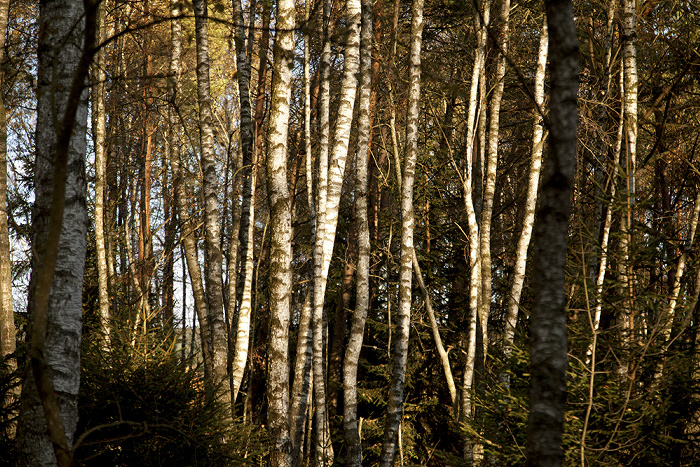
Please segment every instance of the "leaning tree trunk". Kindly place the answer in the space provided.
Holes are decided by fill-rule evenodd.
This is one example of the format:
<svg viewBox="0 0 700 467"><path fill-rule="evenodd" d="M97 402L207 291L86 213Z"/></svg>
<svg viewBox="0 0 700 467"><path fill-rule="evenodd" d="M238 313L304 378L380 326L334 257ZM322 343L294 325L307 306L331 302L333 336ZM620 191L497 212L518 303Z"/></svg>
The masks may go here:
<svg viewBox="0 0 700 467"><path fill-rule="evenodd" d="M399 299L397 323L397 335L393 353L392 377L389 394L385 429L380 460L381 465L388 467L393 465L399 439L399 431L402 415L404 384L406 375L412 298L412 275L414 218L413 207L413 190L418 152L418 123L420 102L421 52L423 25L423 0L414 0L412 6L409 85L405 160L402 172L401 201L401 250L399 280Z"/></svg>
<svg viewBox="0 0 700 467"><path fill-rule="evenodd" d="M221 385L218 392L224 405L231 402L230 382L227 376L228 347L224 316L223 301L222 256L220 241L218 194L218 181L214 150L213 129L209 76L208 16L206 0L194 0L195 18L195 32L197 52L197 89L199 109L200 145L203 176L203 192L205 203L204 211L205 263L206 295L212 357L212 374L215 387Z"/></svg>
<svg viewBox="0 0 700 467"><path fill-rule="evenodd" d="M568 222L576 161L577 135L578 49L572 3L548 0L546 6L549 34L551 93L549 120L550 128L550 156L545 165L536 225L534 233L533 276L534 301L530 317L531 341L530 345L531 363L530 408L526 449L528 466L561 466L563 459L562 441L566 393L567 347L566 320L565 268Z"/></svg>
<svg viewBox="0 0 700 467"><path fill-rule="evenodd" d="M283 467L292 466L289 411L289 374L288 345L292 284L291 256L292 250L291 198L288 187L287 172L287 145L294 50L295 3L291 0L277 0L277 31L274 50L273 81L272 85L267 165L268 194L272 231L270 249L270 275L269 280L270 326L268 342L268 379L267 384L268 412L267 416L270 439L270 465Z"/></svg>
<svg viewBox="0 0 700 467"><path fill-rule="evenodd" d="M58 0L40 3L38 61L35 184L35 201L32 216L33 233L32 238L33 250L28 309L30 324L28 351L29 362L22 390L18 435L19 466L73 465L71 447L78 419L78 393L80 378L80 355L83 275L86 254L88 221L86 201L86 178L85 171L87 108L86 80L95 43L96 17L96 4Z"/></svg>

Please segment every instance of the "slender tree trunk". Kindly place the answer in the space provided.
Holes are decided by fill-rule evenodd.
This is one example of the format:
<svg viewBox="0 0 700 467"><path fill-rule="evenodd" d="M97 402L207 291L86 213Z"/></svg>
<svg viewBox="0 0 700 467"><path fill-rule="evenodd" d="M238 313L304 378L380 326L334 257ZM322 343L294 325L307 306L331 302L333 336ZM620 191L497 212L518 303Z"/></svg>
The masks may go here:
<svg viewBox="0 0 700 467"><path fill-rule="evenodd" d="M195 33L197 52L197 90L199 109L199 117L201 160L203 175L203 192L205 203L204 211L205 257L206 298L211 341L213 380L215 385L220 385L220 396L224 405L231 402L230 382L227 373L228 349L223 304L222 255L220 241L219 211L218 200L218 181L213 142L213 119L211 106L209 75L208 14L206 0L194 0L195 18Z"/></svg>
<svg viewBox="0 0 700 467"><path fill-rule="evenodd" d="M534 91L535 103L531 162L525 206L525 215L523 221L523 225L516 249L516 258L512 284L509 298L503 338L503 353L506 359L511 355L518 318L521 294L525 278L525 274L528 255L527 255L535 219L535 213L545 135L544 136L543 121L544 85L548 52L548 32L545 17L540 39Z"/></svg>
<svg viewBox="0 0 700 467"><path fill-rule="evenodd" d="M578 118L577 105L578 79L578 46L571 2L547 1L546 6L549 35L551 89L550 114L550 158L546 161L534 235L533 278L534 302L530 317L531 341L530 346L531 364L530 408L526 449L528 466L561 466L563 459L562 441L566 392L567 344L566 325L565 266L568 222L575 169Z"/></svg>
<svg viewBox="0 0 700 467"><path fill-rule="evenodd" d="M291 0L277 0L277 30L275 43L270 121L268 136L267 178L272 230L270 250L270 275L268 288L270 296L270 331L268 343L268 380L267 384L268 410L267 417L271 443L270 465L284 467L292 465L289 411L289 379L288 342L292 286L291 256L292 250L291 200L287 178L287 145L294 50L295 3Z"/></svg>
<svg viewBox="0 0 700 467"><path fill-rule="evenodd" d="M312 388L312 372L313 346L312 325L313 303L313 284L307 293L300 319L298 334L291 401L290 417L293 465L301 465L304 455L304 430L310 403L309 399ZM312 110L310 72L310 36L306 27L304 33L304 69L303 76L304 98L304 143L307 195L307 201L309 209L309 218L313 220L315 216L313 189L313 159L311 143L311 116ZM310 22L310 2L306 0L305 5L305 22ZM315 239L315 224L311 222L311 237Z"/></svg>
<svg viewBox="0 0 700 467"><path fill-rule="evenodd" d="M208 391L212 389L212 361L210 349L207 343L211 341L210 336L210 328L207 317L207 304L197 252L195 234L196 227L188 211L184 193L186 189L183 178L180 157L180 147L181 143L179 139L182 130L179 123L178 106L179 81L181 72L182 27L179 17L181 13L179 0L171 0L170 8L171 20L171 40L170 65L167 85L169 105L168 113L169 123L169 139L170 163L172 174L174 201L177 211L180 229L180 237L192 288L196 315L200 324L200 334L204 365L205 381Z"/></svg>
<svg viewBox="0 0 700 467"><path fill-rule="evenodd" d="M326 283L334 245L337 225L341 192L347 158L349 141L357 84L356 75L359 69L359 44L361 9L360 0L346 0L346 40L344 58L344 75L341 88L333 141L332 160L328 167L328 178L325 190L321 186L323 176L319 175L319 193L326 190L327 198L318 202L316 230L316 246L315 251L318 261L315 271L314 288L314 391L316 415L316 464L323 466L333 464L333 454L326 403L325 338L324 331L326 319L324 309Z"/></svg>
<svg viewBox="0 0 700 467"><path fill-rule="evenodd" d="M480 80L485 64L486 42L487 35L486 30L489 20L490 0L485 0L482 4L482 11L475 21L479 33L472 74L472 79L467 116L466 127L467 135L465 145L466 154L465 169L465 175L463 179L463 192L468 222L470 283L469 292L469 311L470 315L467 341L465 369L463 377L460 420L468 424L472 416L472 390L476 359L477 319L481 297L481 275L480 236L474 197L475 186L481 177L474 177L475 168L479 166L474 162L474 142L476 131L475 125L478 101L477 97L480 85ZM472 458L472 443L469 437L465 435L464 455L468 459ZM482 108L481 113L486 111Z"/></svg>
<svg viewBox="0 0 700 467"><path fill-rule="evenodd" d="M97 7L93 3L60 1L40 2L37 94L36 159L34 174L35 200L32 216L33 233L32 240L33 251L28 308L31 328L27 351L29 359L22 392L17 442L20 466L73 466L71 447L78 419L78 393L80 378L80 356L83 276L87 243L86 176L85 171L87 111L86 79L95 45Z"/></svg>
<svg viewBox="0 0 700 467"><path fill-rule="evenodd" d="M7 128L6 111L3 97L4 93L4 74L0 73L0 359L14 352L16 347L16 342L13 303L12 296L12 278L9 233L7 210ZM0 62L4 61L5 38L8 18L9 0L0 0ZM11 369L16 368L16 361L13 359L8 362Z"/></svg>
<svg viewBox="0 0 700 467"><path fill-rule="evenodd" d="M490 313L492 285L491 262L491 229L498 163L498 152L500 121L500 111L504 88L504 81L506 73L506 57L508 53L510 0L503 0L501 14L502 28L499 34L498 58L496 68L495 83L490 103L490 116L488 138L488 155L486 163L486 174L481 213L480 231L481 285L481 298L479 310L479 315L482 334L482 342L483 358L486 358L488 351L488 321ZM486 112L482 107L481 112Z"/></svg>
<svg viewBox="0 0 700 467"><path fill-rule="evenodd" d="M407 114L406 151L402 176L401 197L401 248L397 334L393 355L391 387L389 392L386 422L380 459L381 466L389 467L393 465L398 443L402 411L407 362L412 299L412 277L414 216L413 211L413 190L418 152L418 123L420 103L421 51L423 27L423 0L414 0L412 6L408 108Z"/></svg>
<svg viewBox="0 0 700 467"><path fill-rule="evenodd" d="M98 277L99 311L100 330L104 338L105 348L109 348L110 336L110 310L105 231L105 217L104 213L105 197L106 162L106 127L105 90L105 82L106 78L105 69L106 62L104 49L100 48L97 52L92 68L92 129L94 142L95 158L95 230ZM97 41L99 45L105 40L106 25L105 3L99 3Z"/></svg>
<svg viewBox="0 0 700 467"><path fill-rule="evenodd" d="M636 2L632 0L624 0L622 15L622 55L624 79L624 92L623 96L625 123L625 167L626 187L626 205L622 215L622 236L620 244L623 258L620 267L620 277L625 295L621 320L623 354L620 370L621 375L626 378L629 374L629 357L628 352L633 341L634 323L634 276L632 262L632 254L634 234L633 222L636 199L636 151L637 129L637 103L638 83L636 57Z"/></svg>
<svg viewBox="0 0 700 467"><path fill-rule="evenodd" d="M361 55L360 74L357 154L356 159L355 203L357 239L356 305L351 321L350 335L345 354L343 369L344 407L344 431L347 450L345 465L359 467L362 462L362 447L359 431L357 409L357 375L366 319L369 307L370 287L370 238L368 212L368 182L370 123L370 104L372 65L372 5L370 0L363 0L361 6L361 34L360 41Z"/></svg>

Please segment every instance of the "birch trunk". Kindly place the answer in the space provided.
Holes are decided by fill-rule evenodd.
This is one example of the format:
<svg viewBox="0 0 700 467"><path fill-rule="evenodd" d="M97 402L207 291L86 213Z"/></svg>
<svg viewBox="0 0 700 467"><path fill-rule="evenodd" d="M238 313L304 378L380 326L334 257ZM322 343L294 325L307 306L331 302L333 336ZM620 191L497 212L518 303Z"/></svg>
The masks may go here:
<svg viewBox="0 0 700 467"><path fill-rule="evenodd" d="M304 432L312 387L312 367L313 353L312 318L313 310L312 306L313 284L306 296L300 319L298 334L291 401L290 418L293 465L301 465L304 455ZM303 76L304 98L304 143L307 195L307 199L310 220L315 218L313 180L313 158L311 144L311 111L310 58L310 37L308 29L304 29L304 67ZM310 22L310 5L308 0L305 3L305 21ZM315 239L315 227L312 221L311 226L311 236Z"/></svg>
<svg viewBox="0 0 700 467"><path fill-rule="evenodd" d="M578 76L578 45L571 2L546 1L546 7L549 36L551 91L550 112L550 158L546 161L534 235L533 278L534 302L530 318L531 340L530 344L531 364L530 408L526 449L527 466L560 466L563 460L562 440L566 399L567 344L566 323L565 268L568 223L576 160L578 115L577 108Z"/></svg>
<svg viewBox="0 0 700 467"><path fill-rule="evenodd" d="M413 0L412 7L409 84L405 160L402 172L401 201L401 251L399 279L399 297L396 340L393 351L392 376L388 400L386 422L380 458L380 464L386 467L393 465L399 440L399 434L403 408L404 387L407 363L412 299L412 275L414 219L413 206L413 190L418 152L418 124L420 103L421 53L423 26L423 0ZM397 167L397 172L402 169Z"/></svg>
<svg viewBox="0 0 700 467"><path fill-rule="evenodd" d="M104 347L109 349L110 335L110 307L105 230L105 215L104 211L105 199L106 160L105 148L106 144L105 73L106 58L104 48L100 47L97 52L93 63L91 76L92 80L92 129L94 141L95 159L95 233L97 258L100 331L104 339ZM106 25L105 3L101 2L98 7L97 43L102 44L105 39Z"/></svg>
<svg viewBox="0 0 700 467"><path fill-rule="evenodd" d="M506 359L511 355L518 318L521 294L525 278L525 274L528 255L527 254L534 224L540 173L544 143L543 115L542 115L544 99L544 85L548 52L548 32L545 18L540 38L534 92L535 104L531 162L525 206L525 215L523 221L523 225L516 249L516 258L512 284L508 304L503 341L503 354Z"/></svg>
<svg viewBox="0 0 700 467"><path fill-rule="evenodd" d="M169 74L167 83L169 106L168 110L169 128L168 132L170 165L172 172L172 177L174 200L177 211L180 230L180 238L191 283L196 315L200 324L200 333L204 366L205 384L208 390L212 390L212 361L209 347L206 343L210 342L210 329L207 318L207 306L200 266L198 260L195 233L196 228L188 210L184 195L185 189L180 158L180 143L179 136L182 131L179 121L178 104L179 81L181 73L182 27L179 17L181 13L181 5L179 0L171 0L170 6L171 44Z"/></svg>
<svg viewBox="0 0 700 467"><path fill-rule="evenodd" d="M291 255L292 228L291 221L291 201L287 178L287 144L294 50L295 3L291 0L277 0L277 30L274 48L274 62L268 145L267 169L268 191L272 230L270 250L270 276L269 283L270 305L270 331L268 345L268 377L267 394L269 407L267 416L271 443L270 465L284 467L292 465L289 411L289 377L288 344L292 284Z"/></svg>
<svg viewBox="0 0 700 467"><path fill-rule="evenodd" d="M370 122L370 105L372 62L372 5L370 0L363 0L361 7L361 27L360 48L361 56L360 73L358 128L358 136L356 160L355 203L357 238L356 305L351 321L350 335L343 364L344 407L343 422L347 452L346 457L346 465L359 467L362 463L362 448L357 415L357 375L366 319L369 307L370 285L370 245L368 211L368 181Z"/></svg>
<svg viewBox="0 0 700 467"><path fill-rule="evenodd" d="M475 124L477 113L479 83L483 70L485 58L487 33L486 29L489 21L490 0L485 0L482 4L482 14L475 20L479 34L472 74L472 78L466 124L467 132L465 147L465 175L463 179L463 193L468 222L470 282L469 293L469 309L470 315L465 367L463 378L460 419L464 422L468 422L472 415L472 390L476 358L477 318L481 297L481 273L480 240L479 229L473 194L475 182L474 177L474 140L476 131ZM472 456L471 442L466 438L464 452L469 460ZM484 109L478 110L483 113Z"/></svg>
<svg viewBox="0 0 700 467"><path fill-rule="evenodd" d="M335 126L331 161L328 168L328 176L325 203L319 199L317 214L315 254L319 255L320 267L316 266L314 285L314 381L315 417L317 430L316 443L316 465L330 465L333 461L333 450L331 442L326 400L325 341L324 329L326 320L324 309L326 283L335 240L341 191L345 171L357 84L356 75L359 69L359 44L361 9L360 0L346 0L346 39L344 58L344 77L341 85L339 106ZM322 181L319 175L319 192L324 189L320 186Z"/></svg>
<svg viewBox="0 0 700 467"><path fill-rule="evenodd" d="M500 33L498 49L498 58L496 68L495 84L490 103L490 116L488 138L488 150L486 164L486 173L482 204L480 228L481 286L481 297L479 309L479 315L482 334L482 346L483 356L485 360L488 352L488 321L490 313L492 284L491 263L491 229L498 163L498 152L501 104L504 88L504 81L506 73L506 58L508 51L510 0L503 0L501 10L502 29ZM486 112L482 107L481 112Z"/></svg>
<svg viewBox="0 0 700 467"><path fill-rule="evenodd" d="M203 191L205 203L204 211L205 257L206 298L211 342L213 379L215 387L219 386L221 399L224 404L231 403L230 383L227 373L228 349L223 304L222 255L220 242L219 211L217 194L218 182L214 151L213 130L209 77L208 13L206 0L195 0L193 4L195 13L195 33L197 53L197 94L198 98L201 160L203 175Z"/></svg>
<svg viewBox="0 0 700 467"><path fill-rule="evenodd" d="M622 235L620 244L623 260L620 266L620 277L625 295L622 312L622 338L623 354L620 370L621 375L626 378L629 372L629 364L627 352L631 345L633 339L634 325L634 280L632 262L632 253L634 233L633 221L636 192L636 151L637 129L637 103L638 83L636 57L636 0L624 0L622 15L622 54L624 78L624 90L623 99L624 105L626 148L625 158L626 194L626 207L622 215Z"/></svg>
<svg viewBox="0 0 700 467"><path fill-rule="evenodd" d="M37 94L36 157L34 174L35 200L32 215L33 234L32 241L33 252L28 309L31 329L27 351L29 360L22 390L17 442L20 466L67 466L73 464L71 448L78 419L78 394L80 379L80 356L83 276L86 253L88 219L86 201L86 177L85 172L87 109L86 79L95 45L96 23L96 5L75 1L40 2Z"/></svg>

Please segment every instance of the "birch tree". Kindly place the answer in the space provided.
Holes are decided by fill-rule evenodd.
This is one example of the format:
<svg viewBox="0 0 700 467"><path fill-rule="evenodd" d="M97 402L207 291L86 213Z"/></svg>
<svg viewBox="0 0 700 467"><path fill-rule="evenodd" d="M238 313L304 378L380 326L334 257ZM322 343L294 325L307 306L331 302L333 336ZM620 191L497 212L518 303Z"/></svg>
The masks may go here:
<svg viewBox="0 0 700 467"><path fill-rule="evenodd" d="M397 334L393 352L391 384L388 399L386 422L380 459L381 466L392 467L398 445L400 424L403 413L404 386L407 366L412 297L412 274L414 221L413 204L413 191L418 150L418 123L420 103L421 53L423 26L423 0L413 0L412 9L409 69L409 99L407 112L406 151L404 165L401 171L402 184L401 189L401 248L399 286L399 299L397 323Z"/></svg>
<svg viewBox="0 0 700 467"><path fill-rule="evenodd" d="M368 179L370 123L370 106L372 53L372 3L368 0L363 0L361 7L361 28L360 47L361 51L358 127L358 137L356 159L355 202L357 233L357 253L356 306L352 317L349 341L346 348L343 369L344 407L343 425L347 449L346 466L360 466L362 462L362 451L357 412L357 373L366 320L369 307L370 285L370 239L368 213Z"/></svg>
<svg viewBox="0 0 700 467"><path fill-rule="evenodd" d="M207 305L201 270L199 263L195 235L196 226L188 211L185 195L186 188L182 171L180 149L181 143L179 139L182 129L180 124L178 103L179 99L179 81L181 73L182 38L182 25L179 18L181 14L181 3L177 0L171 0L170 9L171 43L169 73L167 87L169 105L168 110L168 129L170 166L172 174L174 201L176 207L180 232L180 238L184 253L184 257L190 279L194 301L195 313L199 322L199 328L202 346L205 385L211 390L213 385L212 380L212 362L210 346L205 343L211 342Z"/></svg>
<svg viewBox="0 0 700 467"><path fill-rule="evenodd" d="M315 416L317 430L316 443L316 461L318 465L329 465L333 459L333 449L331 443L329 422L326 407L325 334L324 324L327 320L324 315L325 292L334 244L338 219L341 192L345 170L357 85L356 75L359 68L359 44L361 9L360 0L346 0L346 21L344 61L344 71L331 154L332 158L327 169L327 182L321 172L325 169L319 165L319 198L317 202L314 258L315 266L314 288L313 349L314 361L313 365Z"/></svg>
<svg viewBox="0 0 700 467"><path fill-rule="evenodd" d="M208 13L206 0L196 0L194 4L195 16L195 33L197 53L197 93L199 109L200 146L203 177L205 253L206 298L211 342L202 344L211 346L212 359L213 381L215 385L221 384L221 395L224 403L231 402L230 383L227 374L228 348L223 305L222 256L220 241L217 168L215 163L209 69Z"/></svg>
<svg viewBox="0 0 700 467"><path fill-rule="evenodd" d="M240 305L238 311L238 319L231 372L232 384L232 402L235 402L243 377L247 360L252 306L252 290L255 207L254 199L256 176L253 142L253 124L250 97L250 65L247 57L245 43L245 27L240 0L233 0L233 11L235 27L235 38L236 60L240 108L240 136L242 157L243 189L240 224L240 238L243 280ZM236 264L231 264L229 268L229 280L233 286L237 281L237 276L231 272L236 270ZM229 303L234 304L237 293L232 293ZM229 306L229 313L233 313L233 307ZM261 63L263 70L267 63ZM231 286L231 293L236 290Z"/></svg>
<svg viewBox="0 0 700 467"><path fill-rule="evenodd" d="M282 467L292 466L289 411L289 378L288 343L292 285L291 256L292 227L291 222L291 201L287 178L287 144L294 48L295 4L290 0L277 0L277 28L274 49L274 56L267 163L268 198L270 209L271 234L269 291L270 297L270 330L268 344L268 379L267 384L268 412L267 417L271 443L270 464Z"/></svg>
<svg viewBox="0 0 700 467"><path fill-rule="evenodd" d="M508 306L503 337L503 353L506 358L511 355L518 318L520 303L520 299L524 282L529 246L535 219L535 213L545 135L543 124L544 85L548 52L548 31L545 17L540 37L534 92L535 104L531 161L525 205L525 214L516 249L516 258L510 295L508 301Z"/></svg>
<svg viewBox="0 0 700 467"><path fill-rule="evenodd" d="M35 200L32 215L33 230L32 241L34 251L28 308L30 319L30 330L27 351L29 358L22 391L17 443L19 454L19 465L72 465L72 442L78 419L78 392L80 381L80 355L83 275L87 243L88 222L86 200L85 159L86 153L87 101L86 88L90 62L95 48L96 4L60 0L40 3L37 94L36 157L34 174Z"/></svg>

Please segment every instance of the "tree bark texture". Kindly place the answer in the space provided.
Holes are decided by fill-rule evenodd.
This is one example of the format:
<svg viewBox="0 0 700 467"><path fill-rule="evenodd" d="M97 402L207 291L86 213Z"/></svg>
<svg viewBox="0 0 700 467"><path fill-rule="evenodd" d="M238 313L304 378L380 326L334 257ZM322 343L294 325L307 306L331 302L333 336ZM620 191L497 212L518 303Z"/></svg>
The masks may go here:
<svg viewBox="0 0 700 467"><path fill-rule="evenodd" d="M32 236L33 252L28 309L30 320L29 362L22 390L18 435L19 465L45 466L72 465L71 445L78 419L77 404L80 376L80 355L83 276L86 252L88 219L87 215L85 167L87 112L86 80L95 43L96 6L90 2L42 1L40 5L39 30L35 181L35 200L32 216L33 232Z"/></svg>
<svg viewBox="0 0 700 467"><path fill-rule="evenodd" d="M220 392L224 403L230 402L230 382L227 376L228 348L223 305L222 256L220 241L219 210L217 193L219 188L214 149L209 70L209 46L207 0L195 0L194 4L195 16L195 33L197 52L197 90L199 115L201 162L203 174L203 191L205 203L204 213L205 259L206 298L211 342L213 381L216 386L221 385Z"/></svg>
<svg viewBox="0 0 700 467"><path fill-rule="evenodd" d="M292 284L291 256L292 250L291 198L288 187L287 172L287 144L294 49L295 6L293 0L277 0L277 30L274 48L274 56L267 163L268 196L271 215L270 274L269 278L270 328L268 344L268 379L267 383L268 411L268 428L270 435L270 465L284 467L292 465L289 411L289 370L288 345Z"/></svg>
<svg viewBox="0 0 700 467"><path fill-rule="evenodd" d="M388 467L393 465L399 440L399 433L403 409L404 386L407 366L412 297L412 276L414 219L413 206L413 191L418 150L418 123L420 103L421 53L423 26L423 0L413 0L412 7L408 108L407 112L406 151L404 165L402 172L401 201L401 250L399 280L399 298L396 341L393 351L392 376L389 394L385 429L380 460L381 465Z"/></svg>
<svg viewBox="0 0 700 467"><path fill-rule="evenodd" d="M346 0L346 30L343 34L346 38L344 58L344 74L341 86L331 157L327 174L326 199L318 202L316 229L314 296L314 396L317 432L316 441L316 461L318 465L330 465L333 461L333 450L331 442L326 402L325 339L324 331L326 319L324 312L325 294L328 273L334 246L337 226L341 192L346 165L357 83L356 75L359 69L359 44L361 13L360 0ZM319 176L319 191L323 182Z"/></svg>
<svg viewBox="0 0 700 467"><path fill-rule="evenodd" d="M346 458L346 465L360 467L362 462L362 448L357 415L357 377L360 354L362 346L366 319L369 307L370 285L370 239L368 213L368 182L370 123L370 105L372 53L372 5L370 0L363 0L361 6L361 24L360 45L361 49L358 127L358 137L356 158L355 203L357 239L356 305L351 321L350 335L345 354L343 368L344 408L343 424L347 451Z"/></svg>
<svg viewBox="0 0 700 467"><path fill-rule="evenodd" d="M577 103L578 81L578 46L571 1L546 1L546 7L549 35L551 94L549 119L550 135L550 157L546 161L534 235L533 270L534 301L530 317L531 339L530 343L531 363L530 409L526 450L528 466L560 466L563 460L562 440L566 392L567 348L565 280L565 266L568 223L576 158L578 116Z"/></svg>
<svg viewBox="0 0 700 467"><path fill-rule="evenodd" d="M100 48L96 53L92 68L92 127L95 156L95 235L97 259L99 310L100 331L104 337L105 348L109 347L110 337L110 308L105 229L105 215L104 211L105 201L106 165L106 144L105 69L106 62L104 49ZM104 41L106 34L106 25L105 2L100 2L98 12L97 41L99 45Z"/></svg>
<svg viewBox="0 0 700 467"><path fill-rule="evenodd" d="M534 91L535 103L531 163L525 205L525 214L521 231L516 248L516 257L511 290L509 298L503 338L503 353L506 358L511 355L518 318L521 297L525 276L528 254L535 218L535 214L545 136L543 122L544 87L548 52L548 31L545 18L540 38Z"/></svg>

